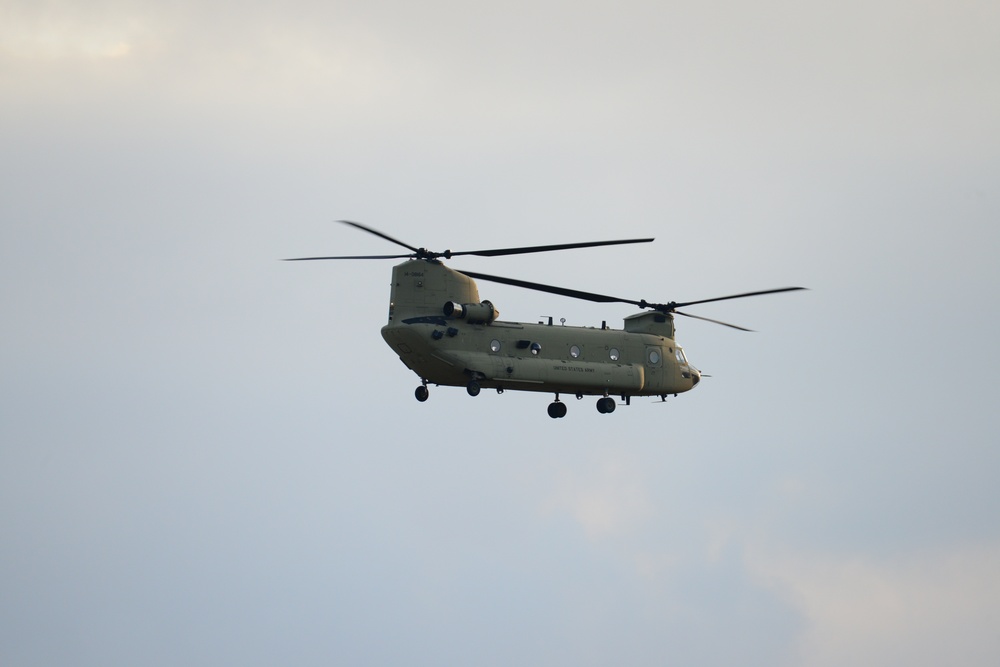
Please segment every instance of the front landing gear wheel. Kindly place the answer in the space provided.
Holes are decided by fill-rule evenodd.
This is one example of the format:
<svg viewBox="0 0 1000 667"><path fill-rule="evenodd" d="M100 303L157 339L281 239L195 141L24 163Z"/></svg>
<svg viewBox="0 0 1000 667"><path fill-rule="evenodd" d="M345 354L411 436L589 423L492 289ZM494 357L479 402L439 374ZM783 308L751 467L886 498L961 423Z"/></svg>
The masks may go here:
<svg viewBox="0 0 1000 667"><path fill-rule="evenodd" d="M474 379L467 384L467 391L470 396L474 397L479 395L481 388L479 384Z"/></svg>
<svg viewBox="0 0 1000 667"><path fill-rule="evenodd" d="M554 402L549 404L547 410L550 417L554 419L566 417L567 412L567 408L566 404L559 401Z"/></svg>
<svg viewBox="0 0 1000 667"><path fill-rule="evenodd" d="M616 404L614 399L610 397L605 397L597 400L597 410L602 414L608 414L614 412L616 408Z"/></svg>
<svg viewBox="0 0 1000 667"><path fill-rule="evenodd" d="M427 401L429 397L429 391L425 384L417 387L414 393L417 400L421 402Z"/></svg>

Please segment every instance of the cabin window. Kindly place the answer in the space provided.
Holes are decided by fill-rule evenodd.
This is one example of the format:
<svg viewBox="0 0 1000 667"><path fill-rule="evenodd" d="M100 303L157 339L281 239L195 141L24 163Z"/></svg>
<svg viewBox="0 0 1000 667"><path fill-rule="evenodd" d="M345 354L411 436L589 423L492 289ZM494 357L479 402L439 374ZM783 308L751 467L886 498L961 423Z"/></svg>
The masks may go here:
<svg viewBox="0 0 1000 667"><path fill-rule="evenodd" d="M491 351L495 353L500 351L501 347L500 341L496 339L493 339L490 344Z"/></svg>
<svg viewBox="0 0 1000 667"><path fill-rule="evenodd" d="M610 359L614 361L619 360L620 356L620 351L616 348L611 348L609 352Z"/></svg>
<svg viewBox="0 0 1000 667"><path fill-rule="evenodd" d="M581 353L580 347L576 345L572 345L570 349L570 356L575 359L580 357Z"/></svg>
<svg viewBox="0 0 1000 667"><path fill-rule="evenodd" d="M536 356L540 353L541 349L541 345L537 342L533 342L530 346L530 350L532 355L536 355Z"/></svg>
<svg viewBox="0 0 1000 667"><path fill-rule="evenodd" d="M651 349L648 353L648 359L650 364L655 365L659 363L660 359L660 354L656 349Z"/></svg>

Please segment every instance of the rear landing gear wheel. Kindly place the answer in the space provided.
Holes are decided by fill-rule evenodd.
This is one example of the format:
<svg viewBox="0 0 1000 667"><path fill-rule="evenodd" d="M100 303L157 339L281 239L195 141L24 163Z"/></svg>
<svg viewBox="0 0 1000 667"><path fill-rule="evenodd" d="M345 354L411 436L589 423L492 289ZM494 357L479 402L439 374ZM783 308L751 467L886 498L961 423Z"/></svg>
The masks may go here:
<svg viewBox="0 0 1000 667"><path fill-rule="evenodd" d="M479 384L474 379L467 384L467 391L470 396L474 397L479 395L481 388Z"/></svg>
<svg viewBox="0 0 1000 667"><path fill-rule="evenodd" d="M428 388L424 385L419 385L416 389L414 393L416 398L419 402L424 402L428 400L429 396L429 392Z"/></svg>
<svg viewBox="0 0 1000 667"><path fill-rule="evenodd" d="M610 397L603 397L597 401L597 410L602 414L608 414L614 412L616 408L616 404L614 399Z"/></svg>
<svg viewBox="0 0 1000 667"><path fill-rule="evenodd" d="M547 410L550 417L554 419L565 417L567 413L567 408L566 404L559 401L554 402L549 404Z"/></svg>

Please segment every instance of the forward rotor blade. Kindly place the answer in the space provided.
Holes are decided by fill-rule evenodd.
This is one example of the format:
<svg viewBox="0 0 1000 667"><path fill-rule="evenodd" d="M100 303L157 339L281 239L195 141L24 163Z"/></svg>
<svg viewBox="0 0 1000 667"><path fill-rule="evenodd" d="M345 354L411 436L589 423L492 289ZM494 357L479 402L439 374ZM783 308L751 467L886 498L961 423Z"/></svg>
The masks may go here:
<svg viewBox="0 0 1000 667"><path fill-rule="evenodd" d="M288 258L281 261L301 261L324 260L345 260L368 259L399 259L411 257L411 255L370 255L366 256L340 256L318 257L310 257Z"/></svg>
<svg viewBox="0 0 1000 667"><path fill-rule="evenodd" d="M377 236L400 246L408 249L415 253L420 253L419 249L398 240L384 233L357 222L345 220L338 220L338 222L348 225Z"/></svg>
<svg viewBox="0 0 1000 667"><path fill-rule="evenodd" d="M497 249L491 249L472 251L458 251L449 253L451 257L463 255L469 255L490 257L519 254L523 254L593 247L653 242L654 238L644 238L642 239L632 239L574 243L546 245L525 247Z"/></svg>
<svg viewBox="0 0 1000 667"><path fill-rule="evenodd" d="M754 330L749 329L714 319L690 314L679 311L672 311L676 314L695 319L702 320L721 325L747 332L753 332Z"/></svg>
<svg viewBox="0 0 1000 667"><path fill-rule="evenodd" d="M801 287L782 288L683 303L656 304L641 300L633 300L578 290L554 286L528 281L467 271L459 271L472 278L540 291L579 299L602 303L624 303L633 305L643 308L650 308L663 313L673 313L690 318L697 319L748 332L753 332L754 330L718 320L683 312L677 311L677 307L707 302L806 289Z"/></svg>
<svg viewBox="0 0 1000 667"><path fill-rule="evenodd" d="M733 299L762 295L801 290L805 290L808 288L800 287L788 287L754 292L713 298L693 301L674 303L668 304L673 308L684 307L692 305L712 302Z"/></svg>
<svg viewBox="0 0 1000 667"><path fill-rule="evenodd" d="M468 271L460 270L461 273L472 278L509 285L580 299L603 303L609 303L620 302L645 307L641 302L588 292L538 283Z"/></svg>

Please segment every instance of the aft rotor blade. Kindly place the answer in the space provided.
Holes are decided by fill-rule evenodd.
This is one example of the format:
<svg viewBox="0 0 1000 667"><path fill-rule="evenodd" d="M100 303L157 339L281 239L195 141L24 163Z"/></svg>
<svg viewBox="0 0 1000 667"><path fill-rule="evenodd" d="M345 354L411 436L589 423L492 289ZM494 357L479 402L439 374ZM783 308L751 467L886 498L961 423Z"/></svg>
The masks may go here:
<svg viewBox="0 0 1000 667"><path fill-rule="evenodd" d="M580 299L603 303L610 303L619 302L644 307L643 302L625 299L594 293L510 278L460 270L461 273L472 278L509 285Z"/></svg>
<svg viewBox="0 0 1000 667"><path fill-rule="evenodd" d="M801 290L805 290L808 288L800 287L788 287L733 295L693 301L674 303L669 304L672 308L683 307L698 304L762 295Z"/></svg>
<svg viewBox="0 0 1000 667"><path fill-rule="evenodd" d="M754 330L749 329L721 321L701 316L694 315L678 311L672 311L676 314L695 319L698 319L725 326L739 330L749 332L753 332Z"/></svg>
<svg viewBox="0 0 1000 667"><path fill-rule="evenodd" d="M288 258L282 261L301 261L324 260L345 260L368 259L399 259L411 257L413 255L370 255L366 256L339 256L317 257L310 257Z"/></svg>
<svg viewBox="0 0 1000 667"><path fill-rule="evenodd" d="M384 233L360 223L346 220L339 220L338 222L348 225L377 236L400 246L408 249L415 253L420 253L419 249L396 239ZM394 258L392 257L384 257L387 258Z"/></svg>
<svg viewBox="0 0 1000 667"><path fill-rule="evenodd" d="M593 247L642 243L652 242L655 238L644 238L640 239L613 240L603 241L559 244L524 247L470 251L462 251L450 252L450 256L470 255L487 257L544 252Z"/></svg>

